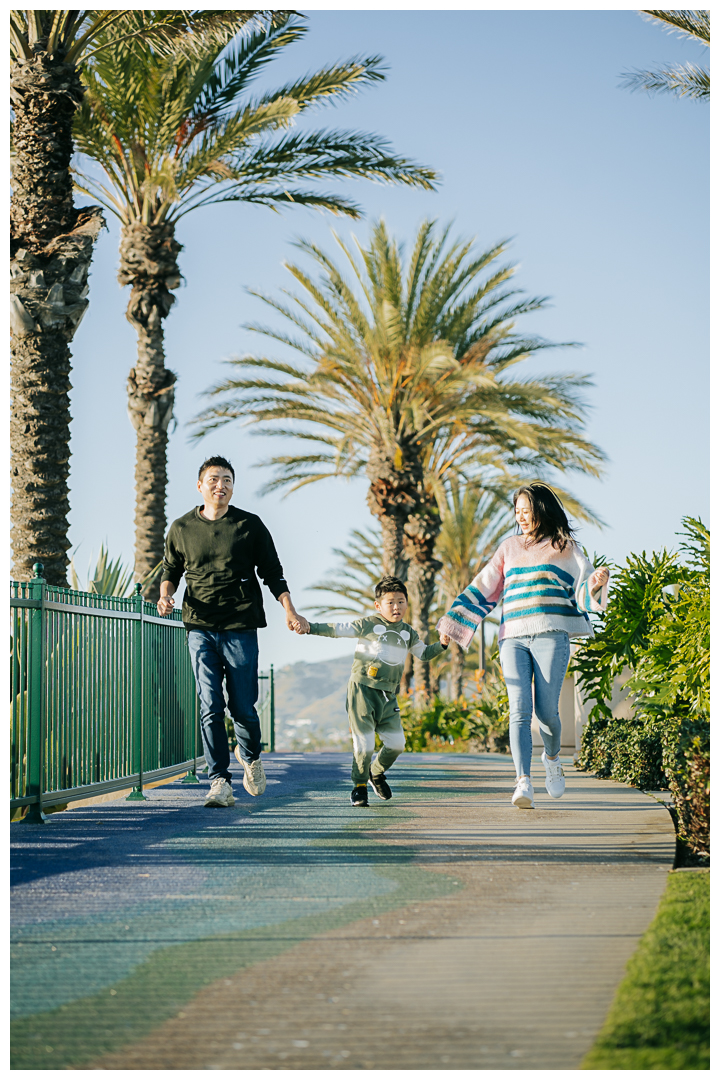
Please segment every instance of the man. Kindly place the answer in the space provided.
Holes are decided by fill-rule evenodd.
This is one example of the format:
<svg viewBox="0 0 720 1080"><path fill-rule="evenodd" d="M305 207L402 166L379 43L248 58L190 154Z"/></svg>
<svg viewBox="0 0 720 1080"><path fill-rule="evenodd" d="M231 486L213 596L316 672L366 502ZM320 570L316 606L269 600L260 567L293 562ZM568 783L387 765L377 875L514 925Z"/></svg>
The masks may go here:
<svg viewBox="0 0 720 1080"><path fill-rule="evenodd" d="M309 628L307 621L295 611L271 535L258 516L231 505L235 475L230 461L216 455L205 460L199 470L197 486L204 502L171 524L166 540L158 612L162 617L173 610L175 592L184 573L186 581L182 612L201 708L201 733L211 787L205 807L226 807L234 805L229 766L229 748L225 724L225 686L237 742L235 754L244 771L243 785L250 795L261 795L267 786L261 754L260 725L255 706L258 695L258 652L257 629L266 625L261 592L255 570L285 610L288 628Z"/></svg>

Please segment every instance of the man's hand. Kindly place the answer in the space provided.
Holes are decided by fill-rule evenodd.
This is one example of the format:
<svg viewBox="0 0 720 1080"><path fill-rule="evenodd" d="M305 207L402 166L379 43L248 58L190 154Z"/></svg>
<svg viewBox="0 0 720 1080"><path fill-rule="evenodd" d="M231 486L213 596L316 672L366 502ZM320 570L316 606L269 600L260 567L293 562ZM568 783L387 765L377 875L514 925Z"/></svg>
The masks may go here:
<svg viewBox="0 0 720 1080"><path fill-rule="evenodd" d="M164 616L172 612L175 603L174 598L175 587L172 582L168 580L161 582L160 591L160 597L157 603L157 608L159 616Z"/></svg>
<svg viewBox="0 0 720 1080"><path fill-rule="evenodd" d="M309 633L310 627L308 620L297 613L292 603L289 592L284 592L277 598L285 609L286 617L286 623L289 629L298 633L303 634Z"/></svg>

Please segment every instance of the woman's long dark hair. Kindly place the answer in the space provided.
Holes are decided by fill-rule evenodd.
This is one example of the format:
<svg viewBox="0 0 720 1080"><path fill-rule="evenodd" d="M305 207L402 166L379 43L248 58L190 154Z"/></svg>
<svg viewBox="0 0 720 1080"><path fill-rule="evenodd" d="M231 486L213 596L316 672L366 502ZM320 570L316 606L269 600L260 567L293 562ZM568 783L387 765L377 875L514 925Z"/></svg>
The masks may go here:
<svg viewBox="0 0 720 1080"><path fill-rule="evenodd" d="M562 551L575 540L574 531L571 527L561 501L550 487L540 482L533 482L520 488L512 495L514 508L519 497L524 494L529 501L535 527L527 538L533 543L538 543L546 539L551 539L552 546Z"/></svg>

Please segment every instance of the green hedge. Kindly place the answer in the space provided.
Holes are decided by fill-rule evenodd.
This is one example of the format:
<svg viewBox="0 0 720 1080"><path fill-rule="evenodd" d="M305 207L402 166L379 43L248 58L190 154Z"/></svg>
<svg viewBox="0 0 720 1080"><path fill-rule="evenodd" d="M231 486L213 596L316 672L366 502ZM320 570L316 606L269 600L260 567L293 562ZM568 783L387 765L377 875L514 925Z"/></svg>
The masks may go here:
<svg viewBox="0 0 720 1080"><path fill-rule="evenodd" d="M594 702L583 736L578 768L649 790L668 787L673 797L677 835L693 854L704 857L709 855L709 651L710 533L698 519L684 518L685 538L679 549L687 558L681 563L679 553L663 552L629 556L624 568L615 568L608 607L595 636L577 653L572 665L585 698ZM633 716L629 719L614 718L609 704L614 681L627 668L631 674L625 685L633 697Z"/></svg>

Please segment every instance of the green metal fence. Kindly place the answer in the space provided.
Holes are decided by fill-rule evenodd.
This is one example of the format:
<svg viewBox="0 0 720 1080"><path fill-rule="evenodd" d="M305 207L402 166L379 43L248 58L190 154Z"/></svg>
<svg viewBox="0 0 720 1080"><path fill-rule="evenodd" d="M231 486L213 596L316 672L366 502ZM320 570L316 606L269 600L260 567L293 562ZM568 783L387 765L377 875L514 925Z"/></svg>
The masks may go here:
<svg viewBox="0 0 720 1080"><path fill-rule="evenodd" d="M29 806L25 821L44 821L43 808L129 787L133 789L129 798L143 799L142 786L187 769L184 782L197 783L196 769L202 762L198 701L180 612L159 618L155 605L144 601L138 590L131 598L110 597L47 586L38 562L31 582L11 582L11 808ZM274 750L274 686L272 669L265 679L258 708L264 747Z"/></svg>

